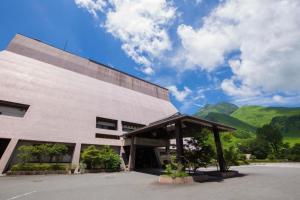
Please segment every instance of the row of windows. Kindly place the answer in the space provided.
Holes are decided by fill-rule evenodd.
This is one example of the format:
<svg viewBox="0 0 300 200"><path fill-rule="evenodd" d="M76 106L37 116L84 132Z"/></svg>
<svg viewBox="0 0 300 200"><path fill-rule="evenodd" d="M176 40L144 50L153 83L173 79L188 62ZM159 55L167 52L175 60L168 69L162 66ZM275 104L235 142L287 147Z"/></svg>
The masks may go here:
<svg viewBox="0 0 300 200"><path fill-rule="evenodd" d="M98 117L96 119L96 128L112 130L118 130L118 121L113 119L110 119ZM141 127L142 127L145 125L134 123L123 121L122 122L122 131L127 132L129 132Z"/></svg>

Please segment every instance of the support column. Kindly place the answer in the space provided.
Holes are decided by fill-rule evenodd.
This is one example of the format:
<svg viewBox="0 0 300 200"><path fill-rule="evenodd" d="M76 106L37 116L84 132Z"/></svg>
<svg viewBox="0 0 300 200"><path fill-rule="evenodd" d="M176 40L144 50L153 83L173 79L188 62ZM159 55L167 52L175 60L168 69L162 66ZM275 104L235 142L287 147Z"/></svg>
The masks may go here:
<svg viewBox="0 0 300 200"><path fill-rule="evenodd" d="M220 169L221 172L225 172L226 170L226 164L223 154L222 144L221 143L220 136L218 128L214 126L213 129L214 138L217 152L218 161Z"/></svg>
<svg viewBox="0 0 300 200"><path fill-rule="evenodd" d="M18 141L18 139L12 138L10 141L3 154L0 161L0 176L4 172L13 153L17 145Z"/></svg>
<svg viewBox="0 0 300 200"><path fill-rule="evenodd" d="M81 147L81 143L76 143L73 154L72 159L72 165L76 165L76 169L75 169L74 173L79 173L79 167L80 159Z"/></svg>
<svg viewBox="0 0 300 200"><path fill-rule="evenodd" d="M133 143L135 143L135 139L133 136L131 139L130 153L129 160L128 168L130 172L131 171L135 169L135 161L136 149L136 145Z"/></svg>
<svg viewBox="0 0 300 200"><path fill-rule="evenodd" d="M176 145L176 155L177 161L181 163L182 164L184 164L183 153L183 145L182 130L181 121L175 123L175 129Z"/></svg>
<svg viewBox="0 0 300 200"><path fill-rule="evenodd" d="M124 145L123 143L121 147L120 145L120 154L121 162L120 166L122 170L126 171L126 163L125 165L126 161L126 155L125 150L123 145Z"/></svg>

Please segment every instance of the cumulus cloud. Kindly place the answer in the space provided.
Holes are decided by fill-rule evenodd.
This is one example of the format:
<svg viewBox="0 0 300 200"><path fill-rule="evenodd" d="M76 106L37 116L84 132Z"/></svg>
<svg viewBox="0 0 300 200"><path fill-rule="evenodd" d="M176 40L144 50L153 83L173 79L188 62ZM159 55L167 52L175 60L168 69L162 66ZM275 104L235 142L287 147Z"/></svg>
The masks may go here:
<svg viewBox="0 0 300 200"><path fill-rule="evenodd" d="M177 101L182 102L187 98L187 96L191 94L192 92L189 88L185 86L182 91L178 90L178 89L175 85L172 85L167 87L170 91L172 96L174 96L175 97Z"/></svg>
<svg viewBox="0 0 300 200"><path fill-rule="evenodd" d="M222 3L203 19L203 24L200 28L196 28L186 25L180 25L177 30L178 35L181 40L182 48L180 52L180 60L184 65L186 69L194 68L198 68L210 71L214 70L227 61L227 57L234 52L239 52L239 56L229 61L229 65L233 74L231 78L224 80L220 87L229 95L240 97L270 94L275 94L279 92L293 94L300 92L300 61L299 57L300 53L300 1L296 0L229 0ZM280 100L276 96L273 100Z"/></svg>
<svg viewBox="0 0 300 200"><path fill-rule="evenodd" d="M97 15L97 11L101 11L107 16L103 26L111 34L122 42L122 48L127 55L137 63L143 65L141 72L142 71L149 75L149 74L153 74L153 59L157 59L161 57L164 52L172 48L171 42L167 30L172 21L176 16L176 10L171 1L163 0L110 0L106 1L100 0L75 0L75 2L79 7L84 8L94 15Z"/></svg>
<svg viewBox="0 0 300 200"><path fill-rule="evenodd" d="M106 1L104 0L75 0L75 3L78 7L88 9L86 10L90 13L95 17L97 17L97 12L99 11L103 11L103 10L106 5Z"/></svg>

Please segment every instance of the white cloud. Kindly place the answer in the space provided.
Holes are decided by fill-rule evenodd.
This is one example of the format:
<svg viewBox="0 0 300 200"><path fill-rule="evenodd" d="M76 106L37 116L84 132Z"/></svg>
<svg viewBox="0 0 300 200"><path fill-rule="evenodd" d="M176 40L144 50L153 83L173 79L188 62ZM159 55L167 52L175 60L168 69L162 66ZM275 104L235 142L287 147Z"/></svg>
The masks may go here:
<svg viewBox="0 0 300 200"><path fill-rule="evenodd" d="M171 1L165 0L109 0L102 4L104 1L82 0L75 0L75 3L81 7L86 8L91 14L95 15L97 11L103 11L106 17L103 27L116 38L122 42L122 48L129 57L133 59L137 63L143 65L141 72L143 71L148 74L153 74L153 67L152 65L153 59L157 59L161 57L164 52L172 48L171 42L169 38L167 30L169 26L176 17L176 10Z"/></svg>
<svg viewBox="0 0 300 200"><path fill-rule="evenodd" d="M153 75L154 73L154 72L153 68L149 66L144 66L146 67L142 67L141 70L142 72L148 75Z"/></svg>
<svg viewBox="0 0 300 200"><path fill-rule="evenodd" d="M171 94L175 97L177 101L182 102L188 97L186 96L189 96L192 92L189 88L185 86L183 90L181 91L179 91L177 87L174 85L166 87L170 90Z"/></svg>
<svg viewBox="0 0 300 200"><path fill-rule="evenodd" d="M279 95L275 95L271 98L276 102L283 102L284 101L284 97L283 97Z"/></svg>
<svg viewBox="0 0 300 200"><path fill-rule="evenodd" d="M78 7L88 9L86 10L90 13L95 17L97 17L97 12L99 11L103 11L103 10L106 5L106 1L104 0L75 0L75 3Z"/></svg>
<svg viewBox="0 0 300 200"><path fill-rule="evenodd" d="M263 97L265 95L271 96L271 101L273 95L279 92L287 94L299 94L300 88L300 1L296 0L229 0L223 2L206 17L203 20L203 26L196 28L186 25L180 25L177 30L179 36L182 44L182 48L178 55L182 55L179 60L184 64L185 69L193 69L198 68L210 71L215 69L225 62L228 55L233 52L240 52L240 57L229 61L229 65L233 73L232 77L223 81L221 87L227 94L238 97L242 97L260 95ZM273 100L280 100L276 96ZM176 60L178 64L178 56Z"/></svg>

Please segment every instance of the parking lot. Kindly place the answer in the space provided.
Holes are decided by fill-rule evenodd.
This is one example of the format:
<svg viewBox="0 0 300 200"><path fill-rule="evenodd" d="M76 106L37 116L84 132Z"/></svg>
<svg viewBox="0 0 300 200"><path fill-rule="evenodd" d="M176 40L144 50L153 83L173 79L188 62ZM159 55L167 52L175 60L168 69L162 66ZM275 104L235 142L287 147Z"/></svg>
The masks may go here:
<svg viewBox="0 0 300 200"><path fill-rule="evenodd" d="M246 176L217 181L202 183L195 183L188 185L161 185L157 183L158 176L135 172L106 173L94 174L72 175L56 175L18 176L12 177L8 176L0 177L0 200L22 199L31 200L64 200L68 199L77 200L118 200L116 199L129 200L136 199L140 200L154 199L158 200L163 199L192 199L215 200L219 199L234 200L240 200L255 199L262 200L266 199L275 200L300 200L300 164L267 164L269 165L248 166L244 166L233 168L238 170Z"/></svg>

